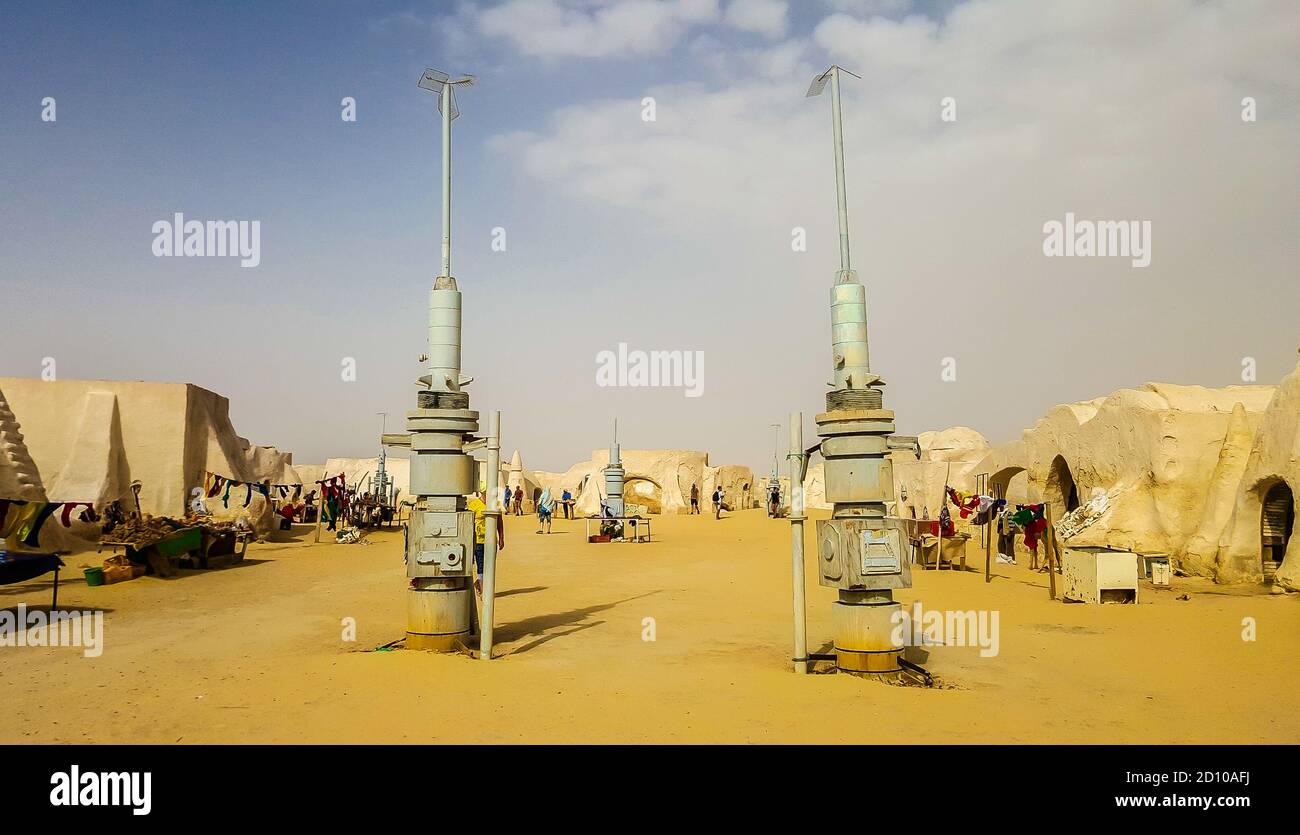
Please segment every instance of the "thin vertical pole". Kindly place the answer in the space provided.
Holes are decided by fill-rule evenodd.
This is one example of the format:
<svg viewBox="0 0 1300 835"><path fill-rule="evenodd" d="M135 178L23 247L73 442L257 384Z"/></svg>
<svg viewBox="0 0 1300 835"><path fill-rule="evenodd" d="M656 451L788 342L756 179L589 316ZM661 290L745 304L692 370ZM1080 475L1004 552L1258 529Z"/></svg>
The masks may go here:
<svg viewBox="0 0 1300 835"><path fill-rule="evenodd" d="M985 547L986 553L986 575L985 579L986 583L991 582L991 572L993 543L992 530L986 541Z"/></svg>
<svg viewBox="0 0 1300 835"><path fill-rule="evenodd" d="M838 208L838 219L841 271L851 270L850 257L845 176L842 128L840 88L840 71L838 67L831 67L832 104L833 126Z"/></svg>
<svg viewBox="0 0 1300 835"><path fill-rule="evenodd" d="M441 109L442 123L442 209L443 213L442 248L442 270L441 275L451 277L451 148L452 84L444 84L442 91L443 100Z"/></svg>
<svg viewBox="0 0 1300 835"><path fill-rule="evenodd" d="M318 496L317 517L314 533L314 543L320 543L320 535L321 525L324 507L324 487L323 483L317 482L322 486Z"/></svg>
<svg viewBox="0 0 1300 835"><path fill-rule="evenodd" d="M501 513L499 502L500 436L500 411L492 411L489 416L487 466L487 485L484 556L484 570L482 580L482 595L483 605L480 635L480 660L490 660L493 643L495 582L495 563L497 551L497 526Z"/></svg>
<svg viewBox="0 0 1300 835"><path fill-rule="evenodd" d="M794 627L794 673L807 674L806 607L804 565L804 539L805 503L802 478L804 468L803 463L802 412L795 412L790 415L790 449L787 457L790 466L791 508L790 514L792 545L792 592Z"/></svg>
<svg viewBox="0 0 1300 835"><path fill-rule="evenodd" d="M1056 542L1051 510L1050 501L1044 500L1044 516L1046 524L1042 539L1043 551L1049 576L1049 598L1055 600L1057 596L1056 581L1056 571L1054 565L1054 553L1056 549ZM1059 563L1059 552L1055 552L1055 561Z"/></svg>

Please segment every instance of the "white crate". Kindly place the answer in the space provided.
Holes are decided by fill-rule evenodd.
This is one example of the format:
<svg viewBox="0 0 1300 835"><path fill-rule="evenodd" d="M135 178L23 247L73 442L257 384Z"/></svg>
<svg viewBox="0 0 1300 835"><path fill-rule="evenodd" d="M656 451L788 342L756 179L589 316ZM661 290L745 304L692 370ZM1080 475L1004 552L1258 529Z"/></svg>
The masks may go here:
<svg viewBox="0 0 1300 835"><path fill-rule="evenodd" d="M1138 572L1137 555L1130 552L1112 550L1101 548L1065 548L1062 564L1063 593L1064 599L1089 603L1114 602L1136 603L1138 591Z"/></svg>

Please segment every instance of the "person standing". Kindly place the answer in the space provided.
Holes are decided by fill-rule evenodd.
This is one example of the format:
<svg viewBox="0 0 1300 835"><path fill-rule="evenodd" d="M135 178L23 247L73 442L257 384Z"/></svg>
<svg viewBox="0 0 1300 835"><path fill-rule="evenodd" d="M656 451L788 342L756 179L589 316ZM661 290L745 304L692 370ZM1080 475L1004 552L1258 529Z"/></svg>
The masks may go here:
<svg viewBox="0 0 1300 835"><path fill-rule="evenodd" d="M690 490L690 502L691 506L690 513L697 515L700 513L700 508L699 504L700 496L698 485L693 483Z"/></svg>
<svg viewBox="0 0 1300 835"><path fill-rule="evenodd" d="M567 520L572 518L572 510L573 498L571 493L568 488L565 488L562 494L561 501L564 517Z"/></svg>
<svg viewBox="0 0 1300 835"><path fill-rule="evenodd" d="M724 493L722 488L718 485L712 495L712 499L715 510L715 519L720 519L724 497Z"/></svg>
<svg viewBox="0 0 1300 835"><path fill-rule="evenodd" d="M476 592L482 594L482 578L484 571L485 549L486 517L487 506L484 501L482 492L476 491L466 503L466 507L474 513L475 544L474 553L477 574L474 584ZM497 552L505 549L503 514L498 513L496 521Z"/></svg>
<svg viewBox="0 0 1300 835"><path fill-rule="evenodd" d="M517 516L522 516L522 505L523 493L522 486L516 486L513 495L513 514Z"/></svg>
<svg viewBox="0 0 1300 835"><path fill-rule="evenodd" d="M550 533L552 524L554 505L554 501L549 487L544 489L541 495L538 499L536 508L539 520L539 528L537 534Z"/></svg>

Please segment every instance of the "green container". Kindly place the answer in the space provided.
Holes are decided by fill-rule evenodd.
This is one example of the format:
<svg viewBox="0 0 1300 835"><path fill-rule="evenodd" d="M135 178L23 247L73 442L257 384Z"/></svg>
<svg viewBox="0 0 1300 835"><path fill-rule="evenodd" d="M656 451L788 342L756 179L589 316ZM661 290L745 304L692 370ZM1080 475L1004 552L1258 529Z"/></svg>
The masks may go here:
<svg viewBox="0 0 1300 835"><path fill-rule="evenodd" d="M154 546L158 553L166 557L178 556L187 552L200 550L202 538L202 530L198 528L188 528L179 530L159 541Z"/></svg>
<svg viewBox="0 0 1300 835"><path fill-rule="evenodd" d="M100 567L93 567L84 569L84 575L87 586L99 586L104 585L105 581L104 570Z"/></svg>

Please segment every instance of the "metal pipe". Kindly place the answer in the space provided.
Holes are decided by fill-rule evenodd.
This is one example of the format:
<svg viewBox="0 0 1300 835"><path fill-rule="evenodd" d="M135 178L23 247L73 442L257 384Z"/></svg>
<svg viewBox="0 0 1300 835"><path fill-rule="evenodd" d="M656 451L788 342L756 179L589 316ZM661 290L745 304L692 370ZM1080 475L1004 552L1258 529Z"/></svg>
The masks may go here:
<svg viewBox="0 0 1300 835"><path fill-rule="evenodd" d="M443 224L442 239L442 276L451 277L451 160L452 84L445 83L441 91L443 99L441 108L442 124L442 163L443 167L442 190Z"/></svg>
<svg viewBox="0 0 1300 835"><path fill-rule="evenodd" d="M502 510L499 505L500 434L500 411L491 411L489 415L487 442L487 508L485 522L484 567L482 582L482 621L480 627L480 660L490 660L494 634L495 563L497 550L497 523L501 516Z"/></svg>
<svg viewBox="0 0 1300 835"><path fill-rule="evenodd" d="M846 192L840 95L840 68L836 66L831 68L832 109L838 207L838 222L840 249L841 271L846 272L851 269L850 257Z"/></svg>
<svg viewBox="0 0 1300 835"><path fill-rule="evenodd" d="M792 561L793 610L794 624L794 673L807 674L806 610L804 564L804 538L805 502L803 488L804 457L802 435L802 412L795 412L790 415L790 450L787 456L790 466Z"/></svg>

